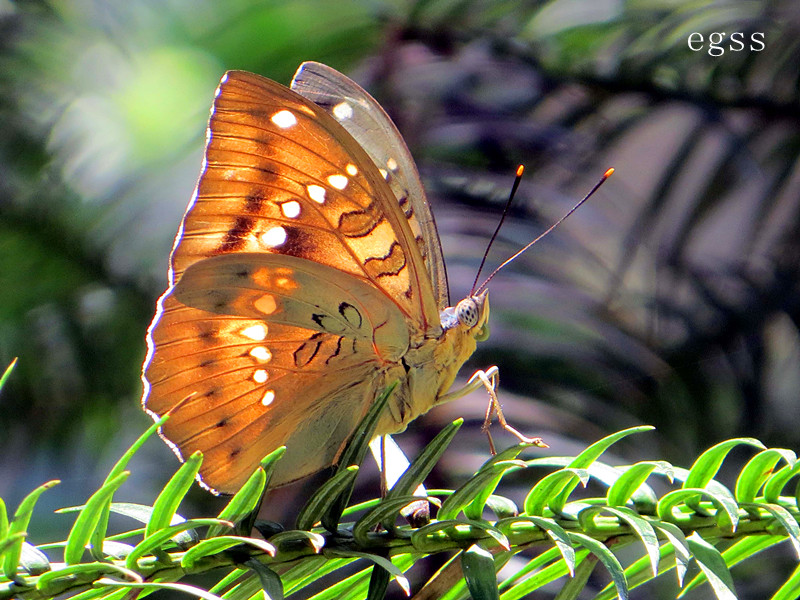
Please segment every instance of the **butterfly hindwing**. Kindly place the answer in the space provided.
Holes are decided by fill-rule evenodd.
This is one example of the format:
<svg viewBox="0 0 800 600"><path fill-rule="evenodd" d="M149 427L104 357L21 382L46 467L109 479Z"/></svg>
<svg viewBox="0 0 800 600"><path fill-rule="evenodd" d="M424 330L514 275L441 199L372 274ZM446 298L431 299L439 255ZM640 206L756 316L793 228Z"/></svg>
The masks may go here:
<svg viewBox="0 0 800 600"><path fill-rule="evenodd" d="M214 314L262 319L265 329L276 323L334 335L344 339L365 341L372 345L371 352L364 352L364 358L377 358L395 362L408 350L409 334L403 315L393 303L386 302L380 291L360 279L324 265L295 257L260 253L238 253L213 257L193 264L185 272L173 291L175 297L181 304ZM326 352L329 361L337 355Z"/></svg>
<svg viewBox="0 0 800 600"><path fill-rule="evenodd" d="M160 432L182 459L199 450L204 452L203 483L214 490L233 492L244 482L262 457L283 444L290 447L273 476L273 485L280 485L314 472L334 462L343 443L362 416L378 384L378 370L370 342L285 324L267 323L261 319L217 315L180 303L174 296L164 297L158 326L150 334L158 348L146 366L147 409L156 416L178 406ZM330 401L336 401L335 419L331 419ZM314 452L302 451L313 443Z"/></svg>

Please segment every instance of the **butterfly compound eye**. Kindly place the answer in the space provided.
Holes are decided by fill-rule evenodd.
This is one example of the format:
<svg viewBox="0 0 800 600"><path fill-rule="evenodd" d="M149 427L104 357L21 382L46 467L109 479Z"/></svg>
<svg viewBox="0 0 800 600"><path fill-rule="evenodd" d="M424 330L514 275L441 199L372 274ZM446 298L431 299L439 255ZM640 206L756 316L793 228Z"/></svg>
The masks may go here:
<svg viewBox="0 0 800 600"><path fill-rule="evenodd" d="M456 315L459 323L469 328L473 327L478 323L479 315L479 309L477 304L473 298L465 298L458 303L456 307Z"/></svg>

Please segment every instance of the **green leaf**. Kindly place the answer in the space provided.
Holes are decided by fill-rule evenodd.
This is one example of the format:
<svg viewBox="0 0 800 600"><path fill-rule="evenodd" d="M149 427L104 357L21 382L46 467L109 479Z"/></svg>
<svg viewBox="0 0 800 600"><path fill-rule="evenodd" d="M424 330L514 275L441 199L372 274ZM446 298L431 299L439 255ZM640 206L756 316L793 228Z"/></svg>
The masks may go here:
<svg viewBox="0 0 800 600"><path fill-rule="evenodd" d="M770 448L760 452L750 459L741 471L736 483L734 494L738 502L743 503L754 502L761 487L773 474L774 468L780 460L785 460L790 468L796 461L796 456L794 452L784 449L774 449Z"/></svg>
<svg viewBox="0 0 800 600"><path fill-rule="evenodd" d="M609 506L625 506L630 499L639 509L643 503L649 505L652 498L656 497L654 491L644 484L654 470L665 475L671 482L673 478L672 465L664 461L643 461L630 466L624 470L617 480L612 484L607 493L606 499ZM638 495L637 491L641 488L647 488L643 494ZM655 501L652 506L655 508ZM639 497L634 499L634 495Z"/></svg>
<svg viewBox="0 0 800 600"><path fill-rule="evenodd" d="M772 596L769 600L796 600L800 595L800 565L798 565L783 584Z"/></svg>
<svg viewBox="0 0 800 600"><path fill-rule="evenodd" d="M561 553L570 575L574 575L575 559L575 552L571 542L566 532L555 520L544 517L534 516L520 516L506 519L499 521L495 524L498 530L502 531L507 536L512 534L515 524L530 523L543 530L554 542L559 552Z"/></svg>
<svg viewBox="0 0 800 600"><path fill-rule="evenodd" d="M395 497L412 495L420 484L422 483L439 460L460 428L463 423L463 419L457 419L442 429L420 453L387 494L386 499L391 499Z"/></svg>
<svg viewBox="0 0 800 600"><path fill-rule="evenodd" d="M297 515L296 529L309 530L320 520L334 500L340 496L344 490L354 482L359 470L356 464L343 469L338 470L336 474L324 483L309 499Z"/></svg>
<svg viewBox="0 0 800 600"><path fill-rule="evenodd" d="M510 545L505 535L494 526L484 521L467 521L453 520L441 521L437 520L414 531L411 536L411 542L414 548L422 552L434 552L438 544L434 541L427 538L438 532L444 532L450 539L461 541L484 538L486 534L492 538L504 549L509 549ZM474 530L480 530L479 534Z"/></svg>
<svg viewBox="0 0 800 600"><path fill-rule="evenodd" d="M683 488L704 488L716 475L722 463L729 452L737 446L744 445L755 447L761 449L765 448L761 442L752 438L736 438L730 440L724 441L708 449L699 456L689 470L689 473L684 482Z"/></svg>
<svg viewBox="0 0 800 600"><path fill-rule="evenodd" d="M707 489L696 489L687 488L666 493L659 501L657 507L657 514L662 519L674 522L679 522L679 517L672 511L682 503L688 506L689 501L696 502L700 496L710 499L717 509L715 519L720 528L731 533L735 531L739 520L738 505L732 495L728 492L727 494L713 493Z"/></svg>
<svg viewBox="0 0 800 600"><path fill-rule="evenodd" d="M491 554L477 544L473 544L466 551L462 552L461 561L462 570L471 596L474 600L499 600L499 593L494 560Z"/></svg>
<svg viewBox="0 0 800 600"><path fill-rule="evenodd" d="M180 467L160 493L154 503L152 513L145 530L145 536L151 535L157 531L171 524L179 506L194 482L203 460L202 452L196 451Z"/></svg>
<svg viewBox="0 0 800 600"><path fill-rule="evenodd" d="M654 426L639 426L626 429L605 437L589 446L571 461L567 468L576 469L586 469L600 457L607 449L620 440L632 434L653 430ZM559 512L566 503L569 496L578 484L578 481L572 481L566 486L549 502L549 506L556 512Z"/></svg>
<svg viewBox="0 0 800 600"><path fill-rule="evenodd" d="M134 503L112 502L109 509L111 513L123 515L142 523L147 524L153 511L153 507ZM173 538L178 545L187 546L194 544L199 540L199 536L195 530L182 531ZM168 525L174 525L185 522L185 518L176 513ZM61 512L65 512L70 509L61 509Z"/></svg>
<svg viewBox="0 0 800 600"><path fill-rule="evenodd" d="M492 494L486 499L485 504L495 515L497 519L501 519L513 517L519 515L519 510L516 504L508 498L501 496Z"/></svg>
<svg viewBox="0 0 800 600"><path fill-rule="evenodd" d="M573 575L564 584L555 597L555 600L573 600L579 597L581 593L585 588L590 576L595 569L598 560L596 556L592 554L588 554L578 564Z"/></svg>
<svg viewBox="0 0 800 600"><path fill-rule="evenodd" d="M393 382L382 391L371 405L367 413L358 426L342 453L339 463L343 469L353 465L360 465L363 461L369 448L369 443L374 437L374 431L392 393L397 386L398 382Z"/></svg>
<svg viewBox="0 0 800 600"><path fill-rule="evenodd" d="M663 521L658 522L651 521L655 529L667 538L668 542L672 547L675 558L676 573L678 580L678 585L682 586L687 569L692 556L684 534L682 530L674 524Z"/></svg>
<svg viewBox="0 0 800 600"><path fill-rule="evenodd" d="M588 472L582 469L565 468L547 475L543 478L530 490L525 499L523 507L524 513L531 516L542 516L546 507L554 498L559 497L561 492L566 489L573 490L579 481L585 486L589 478Z"/></svg>
<svg viewBox="0 0 800 600"><path fill-rule="evenodd" d="M350 576L336 582L310 597L308 600L362 600L368 589L370 579L374 567L370 566L359 571Z"/></svg>
<svg viewBox="0 0 800 600"><path fill-rule="evenodd" d="M796 519L787 509L782 506L776 504L760 503L754 504L742 504L741 507L747 509L763 510L769 512L776 521L782 530L785 531L796 554L800 559L800 528ZM774 531L769 532L774 534Z"/></svg>
<svg viewBox="0 0 800 600"><path fill-rule="evenodd" d="M584 469L588 472L590 478L599 483L603 484L607 487L611 487L624 473L625 467L613 467L597 460ZM527 460L526 463L529 467L557 468L558 469L569 467L574 460L574 457L564 456L550 456Z"/></svg>
<svg viewBox="0 0 800 600"><path fill-rule="evenodd" d="M727 548L722 554L726 564L729 568L734 566L740 562L752 557L766 549L770 548L778 544L783 543L786 539L786 535L753 535L739 539Z"/></svg>
<svg viewBox="0 0 800 600"><path fill-rule="evenodd" d="M529 598L531 593L547 585L568 574L567 568L563 560L555 560L560 556L556 548L546 551L532 559L514 575L500 585L501 590L505 590L502 595L503 600L518 600L524 598ZM590 553L586 549L579 549L575 554L576 564L582 564ZM509 582L515 582L512 588ZM525 578L520 582L516 581Z"/></svg>
<svg viewBox="0 0 800 600"><path fill-rule="evenodd" d="M800 462L796 462L793 466L786 465L769 477L764 487L764 497L765 501L772 504L776 504L780 502L780 496L788 481L800 472Z"/></svg>
<svg viewBox="0 0 800 600"><path fill-rule="evenodd" d="M385 570L395 579L408 596L410 594L410 585L402 570L398 566L394 565L392 561L382 556L372 553L353 551L348 551L336 549L328 551L329 556L335 557L352 558L360 558L370 560L376 565Z"/></svg>
<svg viewBox="0 0 800 600"><path fill-rule="evenodd" d="M450 556L425 583L423 589L419 594L422 598L426 598L440 600L464 600L469 598L469 594L466 582L463 576L463 571L460 562L462 552L458 552Z"/></svg>
<svg viewBox="0 0 800 600"><path fill-rule="evenodd" d="M123 471L115 478L105 483L90 497L85 506L78 516L70 531L64 551L64 560L69 565L76 564L80 561L86 546L95 534L99 526L103 529L103 539L105 535L106 522L100 522L103 515L107 515L113 495L128 478L129 472ZM102 548L102 539L100 549Z"/></svg>
<svg viewBox="0 0 800 600"><path fill-rule="evenodd" d="M656 429L652 426L646 425L625 429L605 437L592 444L584 450L571 462L570 467L575 468L587 468L604 453L607 449L620 440L633 434L650 431Z"/></svg>
<svg viewBox="0 0 800 600"><path fill-rule="evenodd" d="M188 570L192 569L197 561L202 558L207 556L216 555L232 547L242 545L250 545L267 554L274 558L276 551L275 547L270 543L266 541L254 538L239 536L217 536L202 541L186 551L181 559L181 566Z"/></svg>
<svg viewBox="0 0 800 600"><path fill-rule="evenodd" d="M283 546L290 546L300 544L311 546L317 554L325 546L325 538L320 534L304 530L290 530L278 533L270 537L268 541L276 547L279 552L283 550Z"/></svg>
<svg viewBox="0 0 800 600"><path fill-rule="evenodd" d="M256 560L247 560L244 564L249 568L255 572L259 579L264 595L264 600L283 600L284 596L284 591L282 582L278 574L276 573L266 565Z"/></svg>
<svg viewBox="0 0 800 600"><path fill-rule="evenodd" d="M9 526L8 515L6 505L4 501L0 497L0 541L8 535Z"/></svg>
<svg viewBox="0 0 800 600"><path fill-rule="evenodd" d="M620 600L628 600L628 591L626 579L621 565L618 560L604 544L590 537L580 533L574 532L568 532L568 536L572 540L573 544L579 544L583 546L598 558L608 570L619 596Z"/></svg>
<svg viewBox="0 0 800 600"><path fill-rule="evenodd" d="M410 496L387 498L365 514L357 521L352 530L353 536L357 543L363 546L369 546L369 533L379 524L385 522L392 522L401 509L413 502L420 500L420 497Z"/></svg>
<svg viewBox="0 0 800 600"><path fill-rule="evenodd" d="M37 487L23 499L16 511L14 517L7 527L7 537L13 537L14 541L0 554L3 558L3 574L10 579L14 577L21 557L23 543L34 508L41 494L59 483L59 480L52 480Z"/></svg>
<svg viewBox="0 0 800 600"><path fill-rule="evenodd" d="M18 359L15 357L8 366L5 370L2 376L0 376L0 389L1 391L10 376L17 363Z"/></svg>
<svg viewBox="0 0 800 600"><path fill-rule="evenodd" d="M124 472L129 462L137 451L144 445L149 438L153 436L164 423L169 419L169 415L165 415L151 425L131 446L114 465L104 481L103 486L108 484ZM97 561L102 558L101 553L102 545L106 535L110 510L110 506L106 505L100 508L100 514L97 515L94 530L89 541L93 556Z"/></svg>
<svg viewBox="0 0 800 600"><path fill-rule="evenodd" d="M651 524L632 510L625 507L597 506L592 506L581 511L578 516L581 525L584 532L590 532L593 527L593 519L596 514L604 511L610 513L631 527L634 533L640 540L645 547L645 551L649 559L652 571L654 577L658 575L658 566L660 559L658 538Z"/></svg>
<svg viewBox="0 0 800 600"><path fill-rule="evenodd" d="M245 513L240 516L236 514L230 520L235 523L236 532L241 535L250 535L255 525L263 501L267 492L268 486L277 463L283 456L286 450L286 446L280 446L262 459L259 464L260 469L263 473L263 479L260 473L254 472L242 488L247 488L242 495L243 505L240 509ZM247 503L245 500L251 496L256 498L256 502L249 514L245 512Z"/></svg>
<svg viewBox="0 0 800 600"><path fill-rule="evenodd" d="M501 476L510 470L517 470L525 467L525 462L514 460L503 460L498 462L492 461L481 468L472 477L449 496L443 503L437 514L437 518L441 520L448 520L456 517L462 509L487 490L491 493L496 485L494 481L497 476Z"/></svg>
<svg viewBox="0 0 800 600"><path fill-rule="evenodd" d="M337 570L353 563L355 559L326 558L320 555L312 555L287 570L280 575L282 579L286 593L293 594L324 577ZM332 589L337 583L327 588Z"/></svg>
<svg viewBox="0 0 800 600"><path fill-rule="evenodd" d="M100 599L105 600L124 600L129 593L127 590L120 588L121 589L105 588L102 587L98 588L91 588L85 591L70 597L70 600L96 600Z"/></svg>
<svg viewBox="0 0 800 600"><path fill-rule="evenodd" d="M173 538L182 531L204 526L211 526L220 524L220 519L193 519L161 529L152 535L145 538L131 551L126 560L126 568L133 570L138 570L138 560L147 554L161 548L165 543Z"/></svg>
<svg viewBox="0 0 800 600"><path fill-rule="evenodd" d="M268 475L263 467L259 465L240 489L234 495L220 513L218 518L230 522L235 526L251 514L258 508L267 484ZM222 526L213 526L208 529L207 537L215 537L230 529ZM281 446L270 454L267 458L272 457L273 461L279 459L285 452L285 447Z"/></svg>
<svg viewBox="0 0 800 600"><path fill-rule="evenodd" d="M643 584L653 580L652 568L650 559L647 555L639 557L625 568L624 573L628 588L631 591ZM659 548L659 571L662 575L665 570L672 569L674 561L670 560L673 554L673 550L671 545L667 543ZM618 596L612 581L597 594L592 600L615 600Z"/></svg>
<svg viewBox="0 0 800 600"><path fill-rule="evenodd" d="M36 589L44 594L51 595L59 595L68 588L84 583L89 584L104 575L112 574L136 581L142 581L141 576L137 573L128 569L106 562L94 562L73 565L50 571L38 577L36 584Z"/></svg>
<svg viewBox="0 0 800 600"><path fill-rule="evenodd" d="M196 596L205 600L222 600L220 597L210 593L198 587L184 584L163 582L157 583L142 583L138 582L134 583L122 582L103 578L94 583L94 587L113 587L126 588L161 590L161 589L178 591L187 593Z"/></svg>
<svg viewBox="0 0 800 600"><path fill-rule="evenodd" d="M689 547L694 557L719 600L737 600L736 594L732 577L723 557L715 547L707 542L695 532L686 538Z"/></svg>
<svg viewBox="0 0 800 600"><path fill-rule="evenodd" d="M247 580L248 570L247 568L235 568L231 570L208 590L212 593L217 594L221 592L226 593L225 591L231 592L239 581Z"/></svg>
<svg viewBox="0 0 800 600"><path fill-rule="evenodd" d="M386 570L376 564L372 568L366 600L384 600L389 583L392 575Z"/></svg>
<svg viewBox="0 0 800 600"><path fill-rule="evenodd" d="M12 553L17 556L13 562L13 569L4 567L5 572L4 574L7 579L12 580L16 575L19 565L24 542L27 536L27 532L18 532L9 535L0 541L0 557L7 553ZM4 564L8 562L6 557Z"/></svg>
<svg viewBox="0 0 800 600"><path fill-rule="evenodd" d="M133 519L144 524L148 522L154 507L135 503L113 502L109 506L109 513L119 514ZM178 545L187 546L193 544L199 539L195 531L191 530L182 532L175 536L174 540ZM79 506L67 507L59 509L55 512L59 514L75 512L80 512L85 508L85 504ZM171 523L172 525L184 522L184 518L177 514L175 514ZM144 528L140 531L129 532L125 537L140 533L144 534ZM109 539L104 539L103 544L105 545ZM120 536L109 536L109 538Z"/></svg>
<svg viewBox="0 0 800 600"><path fill-rule="evenodd" d="M530 447L534 447L536 444L525 444L523 443L506 449L485 463L480 470L489 469L494 473L480 491L470 503L464 507L464 513L467 518L475 520L482 518L484 508L504 476L511 471L505 470L499 470L494 469L494 465L502 461L515 459L522 451Z"/></svg>

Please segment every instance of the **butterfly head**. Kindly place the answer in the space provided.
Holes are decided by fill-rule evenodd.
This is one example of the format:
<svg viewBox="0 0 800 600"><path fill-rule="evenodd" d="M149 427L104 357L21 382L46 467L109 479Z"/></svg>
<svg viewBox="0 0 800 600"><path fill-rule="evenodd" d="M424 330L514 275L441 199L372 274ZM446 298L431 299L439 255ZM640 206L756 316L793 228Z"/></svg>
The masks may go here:
<svg viewBox="0 0 800 600"><path fill-rule="evenodd" d="M465 298L454 307L449 307L442 311L441 315L442 327L446 330L457 328L468 333L477 341L485 341L489 336L489 330L488 321L489 313L488 290L479 294Z"/></svg>

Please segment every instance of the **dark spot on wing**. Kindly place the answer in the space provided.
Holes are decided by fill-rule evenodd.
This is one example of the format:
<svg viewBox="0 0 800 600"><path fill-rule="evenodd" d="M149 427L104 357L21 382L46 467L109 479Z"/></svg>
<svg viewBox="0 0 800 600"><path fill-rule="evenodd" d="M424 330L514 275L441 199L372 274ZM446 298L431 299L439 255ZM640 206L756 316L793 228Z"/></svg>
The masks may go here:
<svg viewBox="0 0 800 600"><path fill-rule="evenodd" d="M245 208L248 213L256 213L261 212L263 204L266 198L263 192L260 188L256 188L249 193L246 197L246 201Z"/></svg>
<svg viewBox="0 0 800 600"><path fill-rule="evenodd" d="M255 220L250 217L237 217L233 227L226 233L225 238L217 249L217 253L223 253L232 252L242 247L245 243L246 237L253 229L255 225Z"/></svg>

